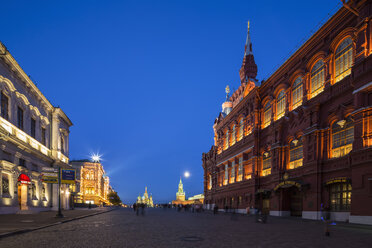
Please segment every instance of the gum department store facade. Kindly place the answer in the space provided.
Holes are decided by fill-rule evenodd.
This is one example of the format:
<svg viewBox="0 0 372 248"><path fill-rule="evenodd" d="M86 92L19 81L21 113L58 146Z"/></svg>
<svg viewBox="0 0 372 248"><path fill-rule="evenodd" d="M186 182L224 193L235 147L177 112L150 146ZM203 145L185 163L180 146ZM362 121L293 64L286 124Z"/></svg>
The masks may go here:
<svg viewBox="0 0 372 248"><path fill-rule="evenodd" d="M372 2L362 1L349 1L340 9L273 74L259 85L256 79L257 69L252 51L249 28L247 38L245 52L240 73L241 85L222 105L223 109L213 125L215 142L209 152L203 154L205 204L207 208L213 208L215 204L221 209L227 206L244 212L246 208L266 209L270 211L270 215L283 216L300 216L307 219L320 219L322 205L330 208L332 219L357 223L372 224L372 49Z"/></svg>
<svg viewBox="0 0 372 248"><path fill-rule="evenodd" d="M44 184L41 179L42 167L71 168L69 164L69 129L72 123L61 109L52 105L40 91L18 64L3 44L0 41L0 214L7 213L14 213L19 211L30 212L49 210L58 208L57 184ZM62 184L61 191L61 205L64 209L69 208L71 189L69 185Z"/></svg>

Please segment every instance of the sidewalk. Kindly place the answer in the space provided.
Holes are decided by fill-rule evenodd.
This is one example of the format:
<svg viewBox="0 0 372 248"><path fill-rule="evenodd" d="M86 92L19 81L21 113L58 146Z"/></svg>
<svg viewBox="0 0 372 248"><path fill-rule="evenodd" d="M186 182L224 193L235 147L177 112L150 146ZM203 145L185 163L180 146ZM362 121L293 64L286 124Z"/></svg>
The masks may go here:
<svg viewBox="0 0 372 248"><path fill-rule="evenodd" d="M100 208L89 209L85 209L63 210L62 212L65 218L56 218L57 211L50 211L42 212L34 214L8 214L0 215L0 238L12 235L17 233L21 233L43 228L49 226L55 225L90 216L107 212L108 212L113 210L117 208L107 207L98 207Z"/></svg>

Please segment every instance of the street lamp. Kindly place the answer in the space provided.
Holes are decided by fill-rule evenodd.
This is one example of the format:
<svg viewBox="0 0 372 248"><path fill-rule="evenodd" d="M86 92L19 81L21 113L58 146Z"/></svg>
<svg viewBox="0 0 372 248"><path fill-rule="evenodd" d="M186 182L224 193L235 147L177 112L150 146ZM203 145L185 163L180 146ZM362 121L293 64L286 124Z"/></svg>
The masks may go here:
<svg viewBox="0 0 372 248"><path fill-rule="evenodd" d="M184 173L184 177L186 178L190 177L190 172L186 171Z"/></svg>

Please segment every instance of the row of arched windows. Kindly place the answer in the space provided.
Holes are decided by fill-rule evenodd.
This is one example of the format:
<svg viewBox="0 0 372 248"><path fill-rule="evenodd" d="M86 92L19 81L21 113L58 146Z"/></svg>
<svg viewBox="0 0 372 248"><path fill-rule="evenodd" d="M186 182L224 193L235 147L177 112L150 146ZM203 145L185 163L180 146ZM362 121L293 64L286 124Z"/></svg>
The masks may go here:
<svg viewBox="0 0 372 248"><path fill-rule="evenodd" d="M353 43L351 38L347 37L339 44L335 52L334 67L334 72L335 84L350 74L353 61ZM316 96L322 92L324 88L326 72L325 71L325 64L323 59L320 59L315 62L310 71L309 93L309 97L312 98ZM291 98L290 106L292 106L292 110L302 105L304 93L304 81L302 76L298 76L293 82L290 99ZM276 109L275 113L274 120L278 120L285 115L286 97L285 90L281 89L277 94L275 101L275 105ZM263 114L262 127L264 128L270 125L272 117L272 110L270 101L267 101L263 106Z"/></svg>

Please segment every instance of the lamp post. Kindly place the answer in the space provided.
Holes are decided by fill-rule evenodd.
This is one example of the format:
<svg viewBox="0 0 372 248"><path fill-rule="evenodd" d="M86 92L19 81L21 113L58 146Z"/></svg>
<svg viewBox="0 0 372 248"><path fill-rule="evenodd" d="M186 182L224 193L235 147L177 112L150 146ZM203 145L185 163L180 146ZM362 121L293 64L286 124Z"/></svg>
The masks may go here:
<svg viewBox="0 0 372 248"><path fill-rule="evenodd" d="M64 216L62 213L61 208L61 168L59 168L58 171L58 212L56 216L56 217L61 218L65 217Z"/></svg>

